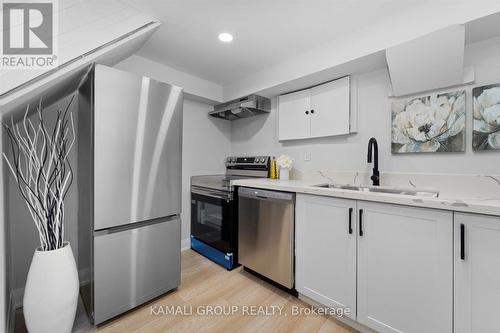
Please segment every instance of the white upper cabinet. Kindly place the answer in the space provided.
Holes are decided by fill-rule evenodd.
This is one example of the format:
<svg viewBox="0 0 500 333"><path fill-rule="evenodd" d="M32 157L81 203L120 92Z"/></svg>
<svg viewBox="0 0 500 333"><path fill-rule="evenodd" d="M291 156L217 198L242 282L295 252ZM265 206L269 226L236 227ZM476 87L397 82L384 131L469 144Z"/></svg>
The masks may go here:
<svg viewBox="0 0 500 333"><path fill-rule="evenodd" d="M281 96L279 98L279 136L280 140L309 138L310 134L310 123L308 115L310 110L311 99L310 90L305 90Z"/></svg>
<svg viewBox="0 0 500 333"><path fill-rule="evenodd" d="M279 124L279 140L288 140L330 136L348 134L350 126L350 77L345 77L312 88L292 93L279 96L278 102Z"/></svg>
<svg viewBox="0 0 500 333"><path fill-rule="evenodd" d="M452 212L357 201L358 231L357 320L381 333L452 333L453 288L452 283L453 262L452 253Z"/></svg>
<svg viewBox="0 0 500 333"><path fill-rule="evenodd" d="M319 137L345 134L349 133L350 101L349 77L337 80L315 87L311 88L311 112L310 116L311 128L311 137Z"/></svg>
<svg viewBox="0 0 500 333"><path fill-rule="evenodd" d="M455 264L454 316L455 320L455 333L486 333L498 331L498 314L500 307L500 218L487 216L461 213L455 213L454 225L455 235L455 248L454 252Z"/></svg>
<svg viewBox="0 0 500 333"><path fill-rule="evenodd" d="M298 292L324 305L331 307L349 308L350 312L347 316L355 320L356 307L356 201L350 200L299 194L297 198L296 211L296 288Z"/></svg>

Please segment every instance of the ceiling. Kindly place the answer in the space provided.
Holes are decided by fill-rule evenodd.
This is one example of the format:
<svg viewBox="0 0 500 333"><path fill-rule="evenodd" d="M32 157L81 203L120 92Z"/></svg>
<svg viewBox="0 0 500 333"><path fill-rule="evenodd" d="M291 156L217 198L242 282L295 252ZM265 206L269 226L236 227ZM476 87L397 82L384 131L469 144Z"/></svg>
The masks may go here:
<svg viewBox="0 0 500 333"><path fill-rule="evenodd" d="M141 11L152 15L163 22L161 27L137 54L221 85L225 85L306 52L325 43L365 29L381 21L391 20L394 16L400 16L430 0L249 0L162 0L122 0L127 4ZM235 36L231 44L220 43L217 38L219 32L230 32Z"/></svg>

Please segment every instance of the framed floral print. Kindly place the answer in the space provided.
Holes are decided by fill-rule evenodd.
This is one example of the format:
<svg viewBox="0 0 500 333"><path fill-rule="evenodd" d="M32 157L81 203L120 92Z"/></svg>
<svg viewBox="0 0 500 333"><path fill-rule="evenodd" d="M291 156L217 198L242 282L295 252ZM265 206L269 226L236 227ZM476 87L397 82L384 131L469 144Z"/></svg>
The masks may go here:
<svg viewBox="0 0 500 333"><path fill-rule="evenodd" d="M500 150L500 84L492 85L478 87L473 89L473 131L472 142L473 150L477 151L492 150Z"/></svg>
<svg viewBox="0 0 500 333"><path fill-rule="evenodd" d="M465 90L439 94L434 94L422 97L392 102L392 139L391 148L393 153L417 153L440 152L463 152L465 148Z"/></svg>

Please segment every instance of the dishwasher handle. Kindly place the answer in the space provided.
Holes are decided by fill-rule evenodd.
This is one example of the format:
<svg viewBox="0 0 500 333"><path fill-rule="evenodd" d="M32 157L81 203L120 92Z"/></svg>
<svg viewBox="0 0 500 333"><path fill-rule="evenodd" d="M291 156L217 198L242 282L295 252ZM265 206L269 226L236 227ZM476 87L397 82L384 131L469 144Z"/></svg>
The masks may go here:
<svg viewBox="0 0 500 333"><path fill-rule="evenodd" d="M241 197L244 197L252 199L261 200L277 201L294 202L294 193L265 190L252 188L240 187L237 194Z"/></svg>

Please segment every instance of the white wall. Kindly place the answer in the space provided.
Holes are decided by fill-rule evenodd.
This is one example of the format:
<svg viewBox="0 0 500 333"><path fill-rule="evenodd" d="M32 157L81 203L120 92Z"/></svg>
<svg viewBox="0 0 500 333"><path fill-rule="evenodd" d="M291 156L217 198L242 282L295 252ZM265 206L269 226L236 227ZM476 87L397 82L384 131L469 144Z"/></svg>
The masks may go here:
<svg viewBox="0 0 500 333"><path fill-rule="evenodd" d="M270 115L234 121L231 132L232 143L231 148L233 154L266 154L277 155L284 152L296 159L296 168L301 171L334 170L348 170L371 171L366 162L367 144L370 137L376 137L379 143L379 164L382 171L429 173L462 173L467 174L476 173L499 174L500 152L473 152L471 147L472 133L472 105L471 94L472 86L465 87L467 94L467 116L466 153L451 153L408 155L391 155L391 101L388 97L389 81L387 69L361 75L358 78L358 134L326 138L295 141L280 143L277 138L277 124L276 99L273 100L273 109ZM476 73L476 85L500 83L500 37L468 46L466 50L465 61L467 66L474 66ZM304 161L304 153L311 153L311 161Z"/></svg>
<svg viewBox="0 0 500 333"><path fill-rule="evenodd" d="M205 104L185 99L183 113L183 162L182 175L183 179L182 186L182 244L183 248L189 247L189 243L191 210L190 189L190 179L192 175L215 174L225 173L225 157L229 155L231 147L230 140L231 130L229 121L208 116L208 112L212 107Z"/></svg>

